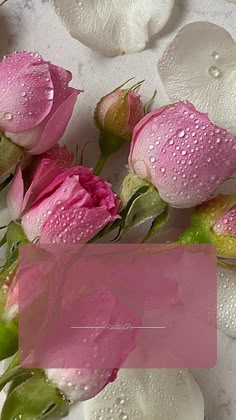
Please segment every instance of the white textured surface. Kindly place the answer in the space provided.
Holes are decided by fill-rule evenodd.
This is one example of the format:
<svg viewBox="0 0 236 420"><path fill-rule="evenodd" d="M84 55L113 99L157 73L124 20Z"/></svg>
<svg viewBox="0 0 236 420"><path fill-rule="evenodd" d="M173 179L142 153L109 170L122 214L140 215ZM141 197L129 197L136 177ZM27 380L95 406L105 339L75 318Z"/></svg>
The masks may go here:
<svg viewBox="0 0 236 420"><path fill-rule="evenodd" d="M111 59L97 54L70 37L47 0L10 0L0 10L0 53L4 54L18 50L26 49L37 50L46 58L71 70L74 76L74 86L84 89L84 94L79 97L78 104L71 124L66 134L67 142L75 150L76 141L81 145L80 150L87 144L83 163L91 167L95 163L98 157L97 132L93 124L92 114L95 106L100 97L131 77L136 76L138 81L145 78L146 82L142 90L146 99L152 96L154 90L157 89L156 106L160 106L168 102L157 73L157 62L169 42L181 27L190 21L205 20L221 25L231 33L232 37L236 40L236 5L223 0L177 0L171 19L156 41L151 42L148 50L143 52ZM194 375L198 382L204 394L206 407L206 420L236 420L236 400L235 396L236 382L236 341L219 332L219 363L214 369L194 371ZM103 174L115 184L117 188L125 171L124 165L127 161L128 148L124 148L116 157L112 158ZM178 227L181 223L180 212L176 212L173 219ZM71 415L71 419L78 419L80 415L76 407ZM167 418L161 420L173 420Z"/></svg>

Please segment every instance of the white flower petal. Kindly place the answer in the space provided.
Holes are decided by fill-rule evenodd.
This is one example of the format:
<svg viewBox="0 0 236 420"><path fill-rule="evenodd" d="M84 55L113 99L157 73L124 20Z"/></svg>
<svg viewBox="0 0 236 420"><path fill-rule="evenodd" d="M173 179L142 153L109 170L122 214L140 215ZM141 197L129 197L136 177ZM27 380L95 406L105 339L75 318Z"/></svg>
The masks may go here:
<svg viewBox="0 0 236 420"><path fill-rule="evenodd" d="M171 101L188 100L194 104L201 112L208 112L212 121L222 127L234 132L236 127L236 97L235 93L236 87L236 46L235 42L226 30L214 24L205 22L197 22L186 25L182 28L165 52L158 65L159 73L167 94Z"/></svg>
<svg viewBox="0 0 236 420"><path fill-rule="evenodd" d="M84 417L85 420L95 420L101 417L106 419L111 418L115 420L168 420L172 419L179 420L203 420L204 416L204 401L200 390L197 384L191 375L187 370L165 369L122 369L119 373L118 378L114 383L110 384L97 396L93 399L83 403Z"/></svg>
<svg viewBox="0 0 236 420"><path fill-rule="evenodd" d="M218 325L221 330L226 334L232 337L236 338L236 285L236 273L235 271L222 268L218 268Z"/></svg>
<svg viewBox="0 0 236 420"><path fill-rule="evenodd" d="M167 22L170 16L175 0L79 0L51 0L58 14L72 36L91 48L109 56L113 56L138 51L144 49L150 38L159 32Z"/></svg>

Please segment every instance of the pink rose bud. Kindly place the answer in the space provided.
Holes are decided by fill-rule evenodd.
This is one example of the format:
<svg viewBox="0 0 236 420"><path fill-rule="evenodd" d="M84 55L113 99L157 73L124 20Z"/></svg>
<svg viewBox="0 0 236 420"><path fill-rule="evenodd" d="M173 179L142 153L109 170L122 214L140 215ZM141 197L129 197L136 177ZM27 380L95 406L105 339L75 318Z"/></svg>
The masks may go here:
<svg viewBox="0 0 236 420"><path fill-rule="evenodd" d="M216 126L211 122L206 114L198 112L191 103L180 102L173 105L166 106L147 115L135 128L133 135L129 160L130 167L140 177L149 180L158 190L162 199L174 207L188 208L196 206L207 200L221 183L236 172L236 138L225 130Z"/></svg>
<svg viewBox="0 0 236 420"><path fill-rule="evenodd" d="M211 200L196 208L192 216L191 226L182 234L179 240L180 243L211 243L215 245L218 256L226 258L236 258L236 194L219 196Z"/></svg>
<svg viewBox="0 0 236 420"><path fill-rule="evenodd" d="M60 140L63 135L71 117L77 98L79 91L69 86L72 76L70 72L47 61L44 61L38 53L22 52L7 56L0 64L0 89L1 93L0 102L0 131L4 132L6 137L12 141L11 148L15 147L9 162L2 149L5 145L0 142L0 176L11 170L22 157L23 150L32 155L37 155L50 149Z"/></svg>
<svg viewBox="0 0 236 420"><path fill-rule="evenodd" d="M62 164L63 158L61 152L60 160L42 159L35 172L29 188L25 191L21 168L19 167L10 189L8 196L8 206L13 220L21 219L22 226L27 237L31 241L35 240L39 238L40 243L63 243L68 244L85 243L98 233L106 224L116 219L119 207L119 200L112 190L110 184L93 174L91 170L82 166L70 167ZM70 156L64 147L65 159L70 162Z"/></svg>
<svg viewBox="0 0 236 420"><path fill-rule="evenodd" d="M143 118L144 114L143 103L142 105L141 97L136 93L136 89L141 86L141 82L129 89L122 89L123 85L101 99L96 108L94 117L96 126L100 131L100 141L99 141L101 152L101 158L95 170L96 175L100 173L106 161L111 154L119 150L125 141L130 141L132 136L133 130L137 123Z"/></svg>

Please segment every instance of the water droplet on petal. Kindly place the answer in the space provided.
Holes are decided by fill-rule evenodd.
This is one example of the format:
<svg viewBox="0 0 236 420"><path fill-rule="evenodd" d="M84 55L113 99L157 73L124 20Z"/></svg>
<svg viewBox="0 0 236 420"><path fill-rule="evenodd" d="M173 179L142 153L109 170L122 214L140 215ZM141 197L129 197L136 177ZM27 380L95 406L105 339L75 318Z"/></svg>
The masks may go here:
<svg viewBox="0 0 236 420"><path fill-rule="evenodd" d="M184 130L180 130L178 133L178 137L183 138L185 135L185 131Z"/></svg>
<svg viewBox="0 0 236 420"><path fill-rule="evenodd" d="M220 57L218 53L219 52L213 51L211 55L212 55L212 57L216 60L218 60Z"/></svg>
<svg viewBox="0 0 236 420"><path fill-rule="evenodd" d="M215 66L211 66L208 71L211 76L215 78L219 78L222 74L222 73L219 69L219 68Z"/></svg>
<svg viewBox="0 0 236 420"><path fill-rule="evenodd" d="M3 116L4 118L5 119L9 121L13 119L13 115L9 112L5 112Z"/></svg>
<svg viewBox="0 0 236 420"><path fill-rule="evenodd" d="M209 181L211 184L214 183L217 179L217 175L211 175L209 179Z"/></svg>

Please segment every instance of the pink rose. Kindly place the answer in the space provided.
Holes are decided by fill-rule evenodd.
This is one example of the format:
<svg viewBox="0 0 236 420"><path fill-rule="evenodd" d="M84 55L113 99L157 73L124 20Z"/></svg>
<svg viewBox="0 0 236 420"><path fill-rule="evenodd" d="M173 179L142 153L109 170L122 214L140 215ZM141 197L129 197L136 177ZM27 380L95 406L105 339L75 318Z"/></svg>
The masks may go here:
<svg viewBox="0 0 236 420"><path fill-rule="evenodd" d="M225 130L214 125L209 119L207 115L199 112L189 103L180 102L154 111L147 115L135 128L133 135L129 160L130 167L139 177L148 179L158 190L163 200L175 207L193 207L207 200L221 183L236 172L236 138Z"/></svg>
<svg viewBox="0 0 236 420"><path fill-rule="evenodd" d="M117 197L112 191L110 185L102 179L94 175L90 169L80 166L66 168L56 160L48 159L42 159L37 168L30 185L26 192L24 190L24 183L21 168L18 169L10 189L8 196L8 205L11 215L14 220L21 219L22 226L27 237L31 241L40 237L40 243L82 243L86 242L94 236L108 223L116 219L119 206L119 202Z"/></svg>
<svg viewBox="0 0 236 420"><path fill-rule="evenodd" d="M0 130L14 143L22 147L31 155L37 155L46 151L53 147L61 138L64 133L72 114L78 95L81 92L69 86L72 76L70 72L47 61L44 61L38 53L21 52L6 57L0 64L0 89L1 93L0 102Z"/></svg>

